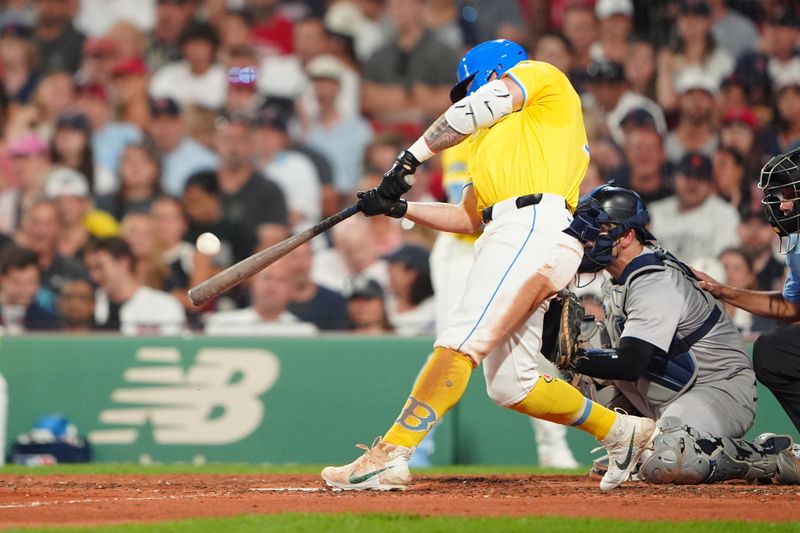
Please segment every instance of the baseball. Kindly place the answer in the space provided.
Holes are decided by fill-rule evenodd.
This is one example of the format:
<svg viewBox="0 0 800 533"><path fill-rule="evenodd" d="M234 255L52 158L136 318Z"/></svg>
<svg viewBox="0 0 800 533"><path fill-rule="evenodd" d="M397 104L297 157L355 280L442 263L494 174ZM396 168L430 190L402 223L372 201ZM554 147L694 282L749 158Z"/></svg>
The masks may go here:
<svg viewBox="0 0 800 533"><path fill-rule="evenodd" d="M204 255L213 256L220 252L221 244L219 238L211 232L202 233L197 239L196 244L196 249Z"/></svg>

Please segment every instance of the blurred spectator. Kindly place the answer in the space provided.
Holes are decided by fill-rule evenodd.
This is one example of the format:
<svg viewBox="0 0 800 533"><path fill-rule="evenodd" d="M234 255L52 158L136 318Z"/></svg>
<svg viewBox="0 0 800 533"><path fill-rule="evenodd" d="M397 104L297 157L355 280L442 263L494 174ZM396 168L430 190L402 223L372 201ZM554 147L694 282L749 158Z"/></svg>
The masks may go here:
<svg viewBox="0 0 800 533"><path fill-rule="evenodd" d="M199 317L201 311L190 302L187 292L189 288L212 276L220 270L212 265L211 258L197 252L195 246L182 238L187 232L188 220L180 200L169 196L161 196L152 204L151 213L157 229L158 245L162 251L161 262L166 266L167 272L164 288L184 306L190 326L194 329L201 328Z"/></svg>
<svg viewBox="0 0 800 533"><path fill-rule="evenodd" d="M386 306L389 320L398 336L414 336L435 335L435 303L433 297L433 288L430 275L428 250L415 245L405 245L384 258L389 265L389 283L391 294Z"/></svg>
<svg viewBox="0 0 800 533"><path fill-rule="evenodd" d="M758 51L746 53L739 58L736 65L735 73L747 87L747 95L751 106L761 107L770 105L771 89L778 84L783 73L790 73L800 68L800 55L796 54L798 38L800 38L800 19L789 9L783 9L779 7L778 10L770 10L763 25L761 42Z"/></svg>
<svg viewBox="0 0 800 533"><path fill-rule="evenodd" d="M736 208L741 216L759 207L753 205L752 198L751 183L755 188L755 181L745 179L746 171L743 157L734 149L722 146L715 153L713 159L713 176L717 194Z"/></svg>
<svg viewBox="0 0 800 533"><path fill-rule="evenodd" d="M15 245L6 245L0 253L0 324L4 329L6 334L17 335L29 330L41 330L54 329L57 325L57 318L55 313L38 302L36 297L40 290L40 273L35 252Z"/></svg>
<svg viewBox="0 0 800 533"><path fill-rule="evenodd" d="M572 45L575 70L570 78L578 90L582 90L586 69L591 61L590 48L597 39L598 35L598 27L594 11L589 2L569 2L566 7L563 19L563 31L565 36Z"/></svg>
<svg viewBox="0 0 800 533"><path fill-rule="evenodd" d="M671 194L669 166L666 161L662 138L653 127L638 127L629 132L625 137L624 151L627 164L619 169L612 173L612 177L622 185L628 186L637 192L648 205L652 202L666 198Z"/></svg>
<svg viewBox="0 0 800 533"><path fill-rule="evenodd" d="M187 126L181 114L181 109L177 102L169 98L153 99L150 104L150 113L152 118L149 132L152 137L155 149L162 155L162 172L161 183L164 190L169 194L178 196L182 193L184 185L189 176L199 171L215 169L219 164L217 155L192 138L187 133Z"/></svg>
<svg viewBox="0 0 800 533"><path fill-rule="evenodd" d="M314 263L312 269L312 279L317 283L337 292L343 291L347 278L369 278L378 281L384 289L388 289L388 265L382 258L377 244L372 238L372 230L368 220L364 217L356 216L340 223L331 230L333 247L319 250L314 255Z"/></svg>
<svg viewBox="0 0 800 533"><path fill-rule="evenodd" d="M192 175L187 182L182 199L182 204L187 216L188 225L185 229L185 239L193 244L201 234L208 232L217 236L221 243L221 251L214 256L213 263L219 268L224 268L244 259L252 253L253 249L241 226L223 217L220 187L215 173L207 171Z"/></svg>
<svg viewBox="0 0 800 533"><path fill-rule="evenodd" d="M314 165L307 156L292 149L292 142L289 136L287 117L273 108L268 107L261 110L253 121L251 137L255 150L256 162L262 173L281 188L289 211L289 226L296 231L301 231L318 222L321 215L321 184Z"/></svg>
<svg viewBox="0 0 800 533"><path fill-rule="evenodd" d="M262 231L268 234L284 235L288 222L288 212L286 200L279 186L265 177L253 166L254 148L249 123L234 116L233 120L221 120L215 136L215 142L220 161L219 165L218 178L221 193L223 217L243 228L245 236L251 249L255 246L257 232Z"/></svg>
<svg viewBox="0 0 800 533"><path fill-rule="evenodd" d="M718 256L725 270L725 283L733 287L750 290L758 290L752 259L741 248L727 248ZM750 337L755 334L773 330L780 326L780 322L755 315L725 302L726 310L741 333L746 337Z"/></svg>
<svg viewBox="0 0 800 533"><path fill-rule="evenodd" d="M715 257L726 248L738 245L737 228L739 224L739 216L735 208L714 194L711 161L702 153L690 152L683 157L677 167L675 182L675 195L648 205L651 219L651 230L657 236L659 244L688 264L703 257Z"/></svg>
<svg viewBox="0 0 800 533"><path fill-rule="evenodd" d="M58 320L59 328L62 332L77 333L89 333L95 329L94 313L96 305L93 286L86 280L72 280L65 283L58 297Z"/></svg>
<svg viewBox="0 0 800 533"><path fill-rule="evenodd" d="M187 25L179 38L182 60L167 64L155 71L150 82L149 92L153 98L171 98L184 107L192 104L211 109L221 109L225 103L227 86L227 77L223 66L216 62L216 54L219 41L215 30L206 23L193 22Z"/></svg>
<svg viewBox="0 0 800 533"><path fill-rule="evenodd" d="M47 139L51 138L54 130L55 122L58 116L74 107L76 94L75 84L71 75L65 71L52 71L43 77L37 86L34 94L32 106L27 106L18 113L26 123L21 128L27 130L34 129L38 134Z"/></svg>
<svg viewBox="0 0 800 533"><path fill-rule="evenodd" d="M209 315L204 332L209 335L223 336L284 336L299 337L316 335L319 330L312 324L303 322L287 310L294 291L289 263L286 257L256 274L249 282L251 305L245 309L218 312Z"/></svg>
<svg viewBox="0 0 800 533"><path fill-rule="evenodd" d="M776 85L777 92L776 97L776 106L777 114L774 128L768 133L767 150L772 155L785 152L792 148L794 144L800 140L800 67L796 73L787 73L780 78Z"/></svg>
<svg viewBox="0 0 800 533"><path fill-rule="evenodd" d="M117 23L107 32L106 37L114 41L118 49L118 58L122 61L128 58L135 58L143 60L146 54L147 38L144 34L140 33L135 26L126 21L122 21Z"/></svg>
<svg viewBox="0 0 800 533"><path fill-rule="evenodd" d="M360 334L387 334L393 332L393 328L389 321L387 316L384 292L379 283L369 278L356 278L349 283L346 292L348 316L352 324L352 332Z"/></svg>
<svg viewBox="0 0 800 533"><path fill-rule="evenodd" d="M186 320L182 305L169 294L144 286L139 281L134 273L135 261L129 247L123 239L115 237L92 240L85 251L85 261L93 282L100 287L96 293L95 320L100 329L119 331L126 335L179 335L182 331Z"/></svg>
<svg viewBox="0 0 800 533"><path fill-rule="evenodd" d="M622 120L632 111L638 109L643 109L652 116L657 129L662 132L666 130L664 117L658 105L644 96L629 90L622 65L618 63L606 62L591 63L587 69L589 94L585 99L585 107L595 114L597 133L600 137L610 136L618 146L623 144Z"/></svg>
<svg viewBox="0 0 800 533"><path fill-rule="evenodd" d="M76 30L72 22L78 8L79 0L38 0L34 3L36 10L35 36L39 51L40 65L45 72L64 70L74 74L79 67L83 43L85 38L83 34Z"/></svg>
<svg viewBox="0 0 800 533"><path fill-rule="evenodd" d="M653 44L647 40L640 38L630 43L628 56L625 58L624 65L625 76L631 91L645 96L652 101L656 102L656 52Z"/></svg>
<svg viewBox="0 0 800 533"><path fill-rule="evenodd" d="M151 31L155 23L155 8L156 0L81 0L79 9L74 23L78 28L89 36L94 37L104 35L117 23L121 21L128 21L141 31Z"/></svg>
<svg viewBox="0 0 800 533"><path fill-rule="evenodd" d="M785 262L776 258L773 249L773 245L777 240L776 233L760 209L746 214L742 218L741 224L737 227L737 235L741 242L741 248L752 260L759 290L766 291L777 290L776 287L780 287L786 270Z"/></svg>
<svg viewBox="0 0 800 533"><path fill-rule="evenodd" d="M757 138L758 130L758 120L754 113L748 107L733 107L726 111L722 116L719 139L721 145L728 147L736 151L742 158L748 176L757 176L764 161L760 146Z"/></svg>
<svg viewBox="0 0 800 533"><path fill-rule="evenodd" d="M543 61L552 64L568 76L572 74L573 60L572 45L563 34L556 32L548 32L539 37L534 48L533 58L539 61Z"/></svg>
<svg viewBox="0 0 800 533"><path fill-rule="evenodd" d="M424 16L426 25L434 34L437 39L449 47L454 50L460 50L464 45L464 39L462 30L459 24L459 12L455 0L431 0L426 3Z"/></svg>
<svg viewBox="0 0 800 533"><path fill-rule="evenodd" d="M293 28L292 21L282 15L279 10L280 0L252 0L248 3L249 17L252 25L250 37L261 50L261 55L278 55L289 54L293 52L292 32Z"/></svg>
<svg viewBox="0 0 800 533"><path fill-rule="evenodd" d="M141 142L142 136L141 131L133 124L113 121L107 91L104 86L96 84L89 84L79 87L77 104L79 109L88 119L93 133L92 146L96 165L103 168L109 169L115 174L119 171L120 159L127 145ZM118 187L118 183L113 183L113 188L105 189L106 184L98 182L95 188L95 194L106 194Z"/></svg>
<svg viewBox="0 0 800 533"><path fill-rule="evenodd" d="M54 294L58 294L66 281L73 279L85 279L87 275L86 271L81 263L72 258L66 257L58 253L57 248L60 232L60 222L57 204L51 200L39 199L25 212L15 239L18 244L35 252L38 258L38 264L41 274L41 285L49 289Z"/></svg>
<svg viewBox="0 0 800 533"><path fill-rule="evenodd" d="M311 273L313 262L313 253L310 243L305 243L290 253L286 258L291 264L289 269L294 291L288 310L302 321L314 324L319 330L348 330L350 326L347 316L347 305L343 296L339 293L319 285L312 280Z"/></svg>
<svg viewBox="0 0 800 533"><path fill-rule="evenodd" d="M461 23L464 30L466 45L470 47L484 41L499 38L508 39L517 42L526 42L526 38L524 24L525 20L518 1L514 0L458 0L461 8Z"/></svg>
<svg viewBox="0 0 800 533"><path fill-rule="evenodd" d="M711 157L718 144L717 131L714 126L714 99L716 92L716 88L703 73L693 72L683 77L678 87L679 96L678 107L680 115L678 125L666 138L665 146L667 158L675 164L688 152L701 152L706 156Z"/></svg>
<svg viewBox="0 0 800 533"><path fill-rule="evenodd" d="M96 164L91 143L92 138L91 127L86 116L80 113L62 113L56 120L55 131L52 141L52 163L63 165L80 172L87 180L91 191L106 191L113 190L117 184L111 169Z"/></svg>
<svg viewBox="0 0 800 533"><path fill-rule="evenodd" d="M162 251L157 233L158 229L155 221L148 212L132 212L124 216L121 225L122 230L121 235L129 247L134 260L134 274L142 285L159 290L163 290L169 272L167 266L162 259Z"/></svg>
<svg viewBox="0 0 800 533"><path fill-rule="evenodd" d="M0 25L0 65L2 69L2 87L9 101L20 104L27 104L32 97L39 79L37 49L32 40L32 28L19 24Z"/></svg>
<svg viewBox="0 0 800 533"><path fill-rule="evenodd" d="M679 86L685 76L702 76L706 85L716 91L724 78L734 70L734 60L723 48L717 46L711 33L711 11L705 0L682 0L676 23L677 33L671 46L659 53L658 80L658 103L666 110L671 110L679 104L676 92L681 93Z"/></svg>
<svg viewBox="0 0 800 533"><path fill-rule="evenodd" d="M358 63L364 63L386 41L386 35L391 31L385 13L383 0L358 0L354 2L348 2L344 1L331 4L326 11L324 19L325 25L330 31L351 35L354 41L354 49ZM349 27L349 32L343 29Z"/></svg>
<svg viewBox="0 0 800 533"><path fill-rule="evenodd" d="M449 93L458 59L454 51L439 41L423 25L423 0L388 0L387 6L394 25L395 35L389 42L377 50L364 65L363 74L364 79L362 106L364 111L381 122L417 122L425 115L436 116L450 106Z"/></svg>
<svg viewBox="0 0 800 533"><path fill-rule="evenodd" d="M120 229L116 220L107 212L93 208L93 201L86 178L78 172L69 168L61 167L55 169L49 176L44 192L47 197L55 202L58 208L60 228L57 240L57 250L59 254L68 257L76 257L91 237L105 237L118 235Z"/></svg>
<svg viewBox="0 0 800 533"><path fill-rule="evenodd" d="M306 140L311 147L317 150L329 160L333 167L334 186L339 193L348 194L353 192L362 170L361 165L366 145L372 137L372 131L368 123L361 117L346 117L341 114L336 105L342 82L341 72L343 68L341 62L331 56L319 56L307 64L307 72L312 81L315 96L319 104L320 114L309 126L306 135Z"/></svg>
<svg viewBox="0 0 800 533"><path fill-rule="evenodd" d="M34 202L42 193L46 178L51 169L50 152L46 143L37 134L28 134L10 141L7 149L11 159L12 168L17 177L19 186L18 198L14 206L15 210L14 220L16 225L23 212L34 203Z"/></svg>
<svg viewBox="0 0 800 533"><path fill-rule="evenodd" d="M181 59L181 53L179 45L179 39L185 27L192 17L197 6L196 0L156 0L155 26L151 35L146 58L147 65L152 72L172 61L177 61Z"/></svg>
<svg viewBox="0 0 800 533"><path fill-rule="evenodd" d="M632 19L634 11L632 0L597 0L595 7L595 13L599 23L599 39L590 47L590 55L595 62L608 61L619 63L624 63L629 54L629 40L633 27Z"/></svg>
<svg viewBox="0 0 800 533"><path fill-rule="evenodd" d="M594 189L606 183L606 181L600 173L596 164L590 162L580 186L579 193L579 197L586 195Z"/></svg>
<svg viewBox="0 0 800 533"><path fill-rule="evenodd" d="M118 47L116 42L110 39L103 37L96 37L94 38L88 38L84 41L80 69L76 74L76 78L82 83L96 83L104 85L108 84L111 78L112 70L118 59Z"/></svg>
<svg viewBox="0 0 800 533"><path fill-rule="evenodd" d="M713 22L711 32L714 39L731 57L737 58L745 52L754 50L758 43L759 36L757 28L752 21L733 9L728 7L728 0L707 0Z"/></svg>
<svg viewBox="0 0 800 533"><path fill-rule="evenodd" d="M112 70L111 86L114 92L117 115L120 121L132 124L141 130L146 130L151 120L147 89L149 82L149 73L144 62L139 57L129 57L118 62Z"/></svg>
<svg viewBox="0 0 800 533"><path fill-rule="evenodd" d="M127 146L122 154L120 165L120 178L119 189L115 192L97 197L97 207L111 214L118 220L122 220L128 213L137 212L148 212L152 203L162 192L160 181L160 168L157 156L149 147L139 144L132 144Z"/></svg>

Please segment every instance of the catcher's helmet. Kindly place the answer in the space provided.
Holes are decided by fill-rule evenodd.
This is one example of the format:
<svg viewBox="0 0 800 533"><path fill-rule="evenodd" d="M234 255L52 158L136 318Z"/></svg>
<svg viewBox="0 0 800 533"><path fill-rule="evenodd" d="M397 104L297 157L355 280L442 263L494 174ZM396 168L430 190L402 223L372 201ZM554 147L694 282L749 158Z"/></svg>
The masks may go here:
<svg viewBox="0 0 800 533"><path fill-rule="evenodd" d="M800 200L800 146L786 153L775 156L766 163L762 169L758 185L764 194L762 201L765 214L774 230L779 236L783 237L800 232L800 211L796 200ZM785 201L793 201L791 210L781 211L780 204Z"/></svg>
<svg viewBox="0 0 800 533"><path fill-rule="evenodd" d="M649 214L641 197L632 190L612 184L607 184L594 189L580 200L575 213L574 220L566 231L577 238L585 245L592 245L585 249L583 259L577 271L583 273L598 272L607 266L613 259L612 251L618 240L628 230L633 229L641 243L657 240L646 227L649 222Z"/></svg>
<svg viewBox="0 0 800 533"><path fill-rule="evenodd" d="M499 77L518 63L528 59L527 53L521 45L505 39L500 39L484 42L475 46L463 56L459 63L457 70L458 83L451 89L450 96L452 103L458 102L467 95L472 93L487 83L493 72Z"/></svg>

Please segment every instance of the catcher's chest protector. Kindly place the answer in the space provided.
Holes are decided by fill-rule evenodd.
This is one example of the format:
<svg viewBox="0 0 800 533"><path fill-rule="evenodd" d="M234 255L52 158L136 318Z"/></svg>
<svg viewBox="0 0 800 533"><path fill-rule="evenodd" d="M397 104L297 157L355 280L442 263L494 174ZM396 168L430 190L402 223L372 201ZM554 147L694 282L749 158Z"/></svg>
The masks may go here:
<svg viewBox="0 0 800 533"><path fill-rule="evenodd" d="M670 276L676 283L675 291L685 292L695 290L703 294L708 306L708 316L699 328L681 337L675 332L667 354L654 356L641 378L632 384L626 382L625 386L634 386L639 393L655 405L663 406L681 395L693 385L698 373L697 359L691 347L711 330L721 317L721 311L712 297L700 289L689 268L666 252L659 250L650 253L646 253L639 256L630 263L617 284L607 277L603 284L602 291L606 328L614 347L618 347L627 317L625 303L633 281L642 276ZM639 285L632 290L647 290L646 286ZM658 294L646 294L647 297L658 298Z"/></svg>

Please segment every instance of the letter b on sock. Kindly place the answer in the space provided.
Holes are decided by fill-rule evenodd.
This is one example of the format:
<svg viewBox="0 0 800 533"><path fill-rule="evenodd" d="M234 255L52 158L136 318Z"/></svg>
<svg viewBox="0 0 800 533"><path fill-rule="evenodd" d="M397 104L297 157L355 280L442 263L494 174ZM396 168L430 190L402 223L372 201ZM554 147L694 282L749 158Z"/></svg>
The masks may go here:
<svg viewBox="0 0 800 533"><path fill-rule="evenodd" d="M437 420L437 415L434 409L429 405L410 396L400 416L396 422L407 430L414 431L429 431L433 425Z"/></svg>

